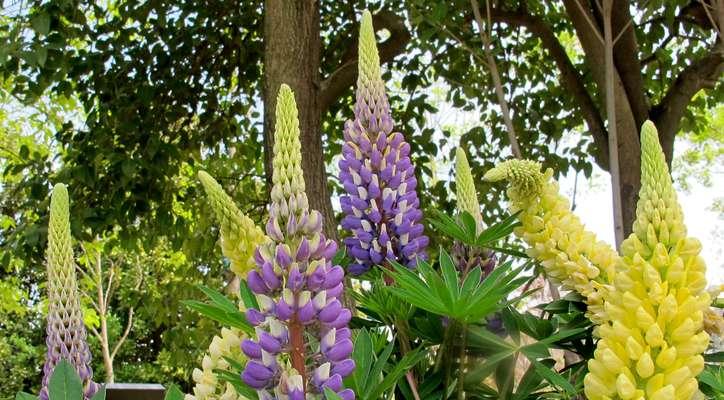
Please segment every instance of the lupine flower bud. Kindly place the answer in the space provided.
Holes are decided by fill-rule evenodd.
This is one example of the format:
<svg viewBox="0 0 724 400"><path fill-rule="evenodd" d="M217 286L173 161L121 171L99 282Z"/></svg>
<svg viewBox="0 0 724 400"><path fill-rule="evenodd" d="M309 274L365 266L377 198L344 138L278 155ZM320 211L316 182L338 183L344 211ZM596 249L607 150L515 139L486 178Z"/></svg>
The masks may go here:
<svg viewBox="0 0 724 400"><path fill-rule="evenodd" d="M380 61L377 49L371 14L366 10L361 20L359 47L358 77L354 120L346 121L344 133L345 141L340 162L340 179L347 194L340 199L344 217L342 226L353 233L345 241L349 254L355 259L348 269L354 274L360 274L390 258L410 267L416 266L416 257L424 257L428 239L423 233L422 216L416 191L417 181L409 155L410 147L400 132L394 132L390 109L380 71Z"/></svg>
<svg viewBox="0 0 724 400"><path fill-rule="evenodd" d="M199 171L198 176L207 194L211 208L216 216L220 226L222 253L230 260L231 265L230 269L236 275L243 278L248 270L254 265L253 257L254 251L257 245L267 240L264 234L251 219L242 213L236 206L233 201L224 191L214 178L204 171Z"/></svg>
<svg viewBox="0 0 724 400"><path fill-rule="evenodd" d="M457 208L460 213L466 212L473 216L476 223L476 234L481 233L483 228L482 216L479 204L472 174L465 152L461 147L456 150L455 170L456 176L456 188ZM469 271L473 268L482 268L481 278L486 277L494 269L496 262L495 255L490 251L486 249L474 248L456 241L453 245L453 249L452 254L458 268L464 272Z"/></svg>
<svg viewBox="0 0 724 400"><path fill-rule="evenodd" d="M614 274L614 267L619 257L612 247L604 242L596 239L595 234L586 230L577 216L570 211L569 203L559 192L558 183L552 179L552 169L542 173L540 164L529 160L510 160L502 163L486 173L484 179L491 181L507 180L511 183L507 193L511 203L511 212L520 212L519 219L522 225L515 229L515 233L529 245L528 255L541 263L549 279L562 285L565 289L577 291L586 298L588 317L598 325L607 319L603 304L604 298Z"/></svg>
<svg viewBox="0 0 724 400"><path fill-rule="evenodd" d="M299 400L318 398L327 386L345 399L354 399L354 393L342 387L342 378L352 373L355 364L350 358L352 350L347 326L352 314L336 299L343 291L343 269L332 265L331 259L337 249L335 241L326 239L322 231L321 216L318 211L309 209L301 165L301 149L296 105L292 91L287 85L281 85L277 102L270 214L267 233L271 240L258 246L253 257L257 267L248 274L249 287L256 294L259 310L247 310L247 320L256 326L256 340L245 340L240 347L249 360L241 377L247 385L257 390L260 399ZM329 375L330 367L335 371Z"/></svg>
<svg viewBox="0 0 724 400"><path fill-rule="evenodd" d="M69 201L67 189L64 184L56 184L52 193L50 209L50 218L48 230L47 271L48 309L46 335L47 351L40 395L40 400L48 400L48 385L55 366L62 360L69 361L79 375L83 384L85 400L91 398L100 387L92 381L91 356L86 339L87 335L83 320L73 255L69 216Z"/></svg>
<svg viewBox="0 0 724 400"><path fill-rule="evenodd" d="M703 327L704 314L711 300L705 289L705 264L699 254L701 246L697 240L686 236L682 211L677 200L655 126L648 120L642 127L641 137L642 157L642 183L637 206L637 217L633 225L633 232L622 244L622 257L618 262L613 280L614 289L606 299L605 306L611 317L599 330L600 338L593 359L589 361L589 372L584 379L586 396L591 400L608 399L692 399L698 392L697 376L705 366L702 354L707 347L709 338Z"/></svg>

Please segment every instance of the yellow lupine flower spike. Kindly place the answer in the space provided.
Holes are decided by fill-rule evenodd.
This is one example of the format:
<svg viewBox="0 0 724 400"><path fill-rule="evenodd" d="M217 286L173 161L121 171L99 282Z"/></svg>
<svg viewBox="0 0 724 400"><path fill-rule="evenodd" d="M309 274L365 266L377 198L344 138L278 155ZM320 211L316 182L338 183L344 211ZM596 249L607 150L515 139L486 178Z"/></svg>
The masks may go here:
<svg viewBox="0 0 724 400"><path fill-rule="evenodd" d="M603 241L598 240L592 232L585 230L579 218L572 213L567 199L560 194L558 183L552 179L553 172L549 169L543 173L539 163L527 160L509 160L502 163L486 173L484 179L491 181L507 180L510 184L507 193L511 203L511 212L520 212L519 219L522 225L515 229L516 235L525 241L530 247L527 251L529 256L538 260L544 268L546 274L553 282L560 283L564 289L575 290L584 296L588 307L587 316L598 325L608 319L602 303L608 288L618 256L614 249Z"/></svg>
<svg viewBox="0 0 724 400"><path fill-rule="evenodd" d="M699 255L701 244L695 239L687 237L682 212L677 200L655 126L648 121L643 125L641 136L642 158L642 182L633 232L622 244L622 257L617 267L613 291L606 300L605 309L613 319L601 326L598 332L601 337L585 378L585 393L590 400L609 399L692 399L698 392L697 376L704 367L703 351L707 348L709 337L703 329L704 313L711 301L706 289L704 260Z"/></svg>
<svg viewBox="0 0 724 400"><path fill-rule="evenodd" d="M455 165L456 181L456 193L458 210L467 212L472 215L476 222L478 230L482 230L483 224L482 217L472 174L465 152L462 148L457 148L456 153Z"/></svg>
<svg viewBox="0 0 724 400"><path fill-rule="evenodd" d="M205 189L212 209L218 220L220 227L222 253L230 260L232 272L240 278L245 278L246 274L254 265L253 256L256 246L267 240L262 230L248 217L237 208L233 201L224 191L214 178L204 171L199 171L198 177Z"/></svg>
<svg viewBox="0 0 724 400"><path fill-rule="evenodd" d="M214 371L216 369L231 371L231 367L224 357L242 362L245 357L241 350L241 346L242 334L237 328L222 328L221 332L221 336L214 336L209 348L209 352L204 357L202 363L202 369L197 368L193 370L192 377L195 384L193 390L193 394L186 394L185 400L247 400L247 398L237 393L233 385L229 383L225 383L219 379Z"/></svg>

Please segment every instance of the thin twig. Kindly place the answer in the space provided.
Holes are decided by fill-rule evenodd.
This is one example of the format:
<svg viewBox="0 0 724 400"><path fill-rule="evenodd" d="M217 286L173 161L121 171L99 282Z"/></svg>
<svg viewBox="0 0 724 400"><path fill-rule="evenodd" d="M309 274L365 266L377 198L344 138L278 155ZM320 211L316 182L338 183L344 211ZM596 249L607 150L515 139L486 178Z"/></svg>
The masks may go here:
<svg viewBox="0 0 724 400"><path fill-rule="evenodd" d="M132 328L134 312L134 308L130 307L128 315L128 320L123 335L119 339L114 347L110 357L111 361L113 361L120 347L124 343L128 336Z"/></svg>
<svg viewBox="0 0 724 400"><path fill-rule="evenodd" d="M579 0L573 0L586 20L591 28L592 31L598 39L602 46L605 42L597 26L591 19L587 9L586 9L580 4Z"/></svg>
<svg viewBox="0 0 724 400"><path fill-rule="evenodd" d="M503 88L499 72L497 68L497 64L491 50L490 34L492 28L490 6L488 1L486 1L488 25L489 32L486 33L479 7L477 0L471 0L471 4L476 22L478 26L479 35L483 44L483 48L486 58L493 82L495 91L505 124L507 128L508 137L513 154L516 158L521 159L522 155L508 105Z"/></svg>

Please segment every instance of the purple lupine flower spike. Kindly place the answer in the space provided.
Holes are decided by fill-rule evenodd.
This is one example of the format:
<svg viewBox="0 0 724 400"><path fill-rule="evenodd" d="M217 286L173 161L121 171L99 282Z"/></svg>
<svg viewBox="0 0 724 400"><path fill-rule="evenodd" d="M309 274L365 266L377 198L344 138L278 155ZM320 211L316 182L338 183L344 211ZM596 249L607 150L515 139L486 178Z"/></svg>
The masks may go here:
<svg viewBox="0 0 724 400"><path fill-rule="evenodd" d="M416 190L417 182L410 158L410 147L400 132L394 132L390 109L381 75L379 57L370 13L366 10L361 21L359 48L359 67L354 120L346 121L344 135L345 141L340 162L340 179L347 194L341 198L341 206L345 216L342 221L343 228L352 232L352 236L345 240L348 252L355 260L348 268L352 274L360 274L368 270L374 265L381 264L390 259L413 268L418 257L424 257L429 238L423 235L422 214Z"/></svg>
<svg viewBox="0 0 724 400"><path fill-rule="evenodd" d="M270 240L257 248L254 258L257 267L248 273L248 287L255 293L259 308L246 310L248 322L255 326L256 337L242 342L242 350L249 360L242 374L243 381L258 392L260 400L290 400L321 399L325 387L332 389L345 399L354 399L354 393L342 386L342 378L352 373L355 364L350 358L352 350L347 325L351 317L350 311L342 306L338 298L342 293L344 272L341 267L332 265L331 259L337 248L335 242L326 238L322 232L322 217L318 211L309 209L301 167L301 156L296 104L291 89L282 84L277 104L273 168L273 187L271 191L270 220L265 226ZM331 370L332 365L334 374L323 373Z"/></svg>
<svg viewBox="0 0 724 400"><path fill-rule="evenodd" d="M47 353L43 371L42 388L39 396L41 400L48 400L48 385L55 366L62 360L68 361L76 370L84 387L84 399L90 399L100 387L92 381L91 356L86 339L87 335L83 320L76 277L69 218L69 196L64 184L56 184L52 192L48 233L47 266L48 310L46 335Z"/></svg>

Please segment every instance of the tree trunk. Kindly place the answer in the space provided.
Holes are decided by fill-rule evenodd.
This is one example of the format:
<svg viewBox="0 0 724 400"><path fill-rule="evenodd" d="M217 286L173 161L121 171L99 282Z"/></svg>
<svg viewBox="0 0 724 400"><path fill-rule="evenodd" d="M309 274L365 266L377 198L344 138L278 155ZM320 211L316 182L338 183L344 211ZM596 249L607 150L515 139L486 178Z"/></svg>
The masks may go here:
<svg viewBox="0 0 724 400"><path fill-rule="evenodd" d="M318 0L265 0L264 5L264 82L263 87L264 113L264 134L265 168L268 182L271 182L272 170L271 165L277 91L282 83L286 83L293 89L298 106L301 135L302 161L306 190L311 208L319 210L324 217L324 232L327 237L336 238L336 224L329 194L322 143L320 121L321 116L320 95L320 53L321 49L319 7Z"/></svg>

